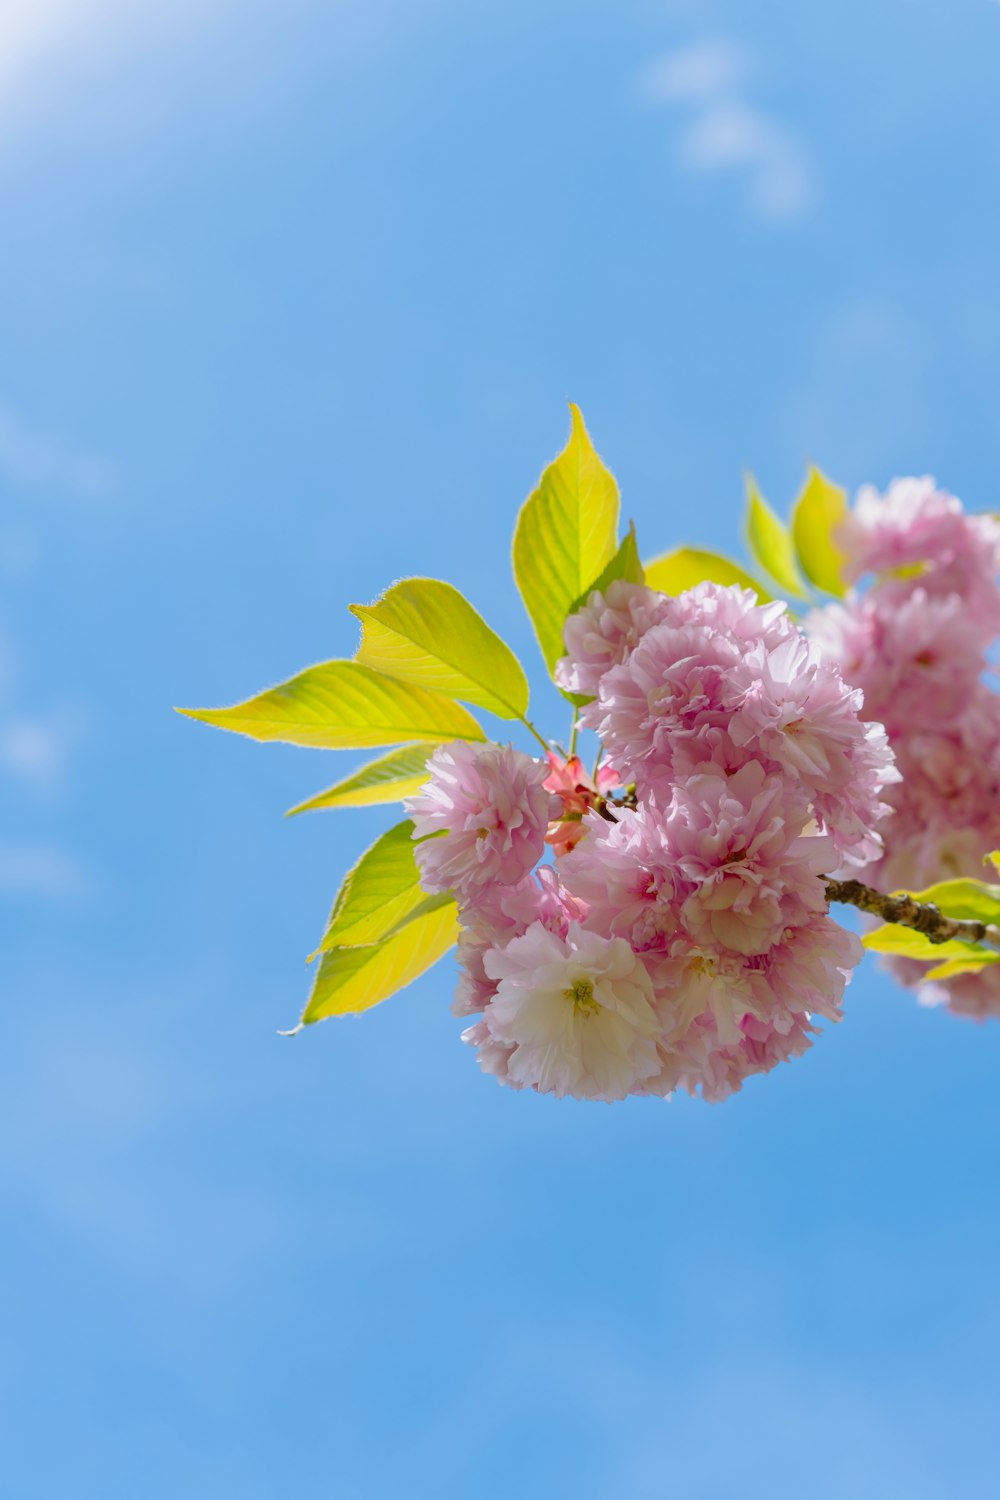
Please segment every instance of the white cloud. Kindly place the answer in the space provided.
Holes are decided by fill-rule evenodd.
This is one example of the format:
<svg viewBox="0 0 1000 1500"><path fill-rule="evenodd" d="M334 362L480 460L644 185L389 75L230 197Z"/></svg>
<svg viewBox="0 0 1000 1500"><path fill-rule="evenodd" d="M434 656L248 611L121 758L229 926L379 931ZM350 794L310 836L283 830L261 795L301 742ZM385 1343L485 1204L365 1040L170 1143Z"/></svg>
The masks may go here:
<svg viewBox="0 0 1000 1500"><path fill-rule="evenodd" d="M59 780L65 764L68 736L53 725L25 719L11 719L0 723L0 766L14 775L37 785L49 787Z"/></svg>
<svg viewBox="0 0 1000 1500"><path fill-rule="evenodd" d="M92 453L73 451L56 439L33 428L8 406L0 405L0 473L13 484L28 488L58 488L93 498L106 493L112 485L112 471L108 461Z"/></svg>
<svg viewBox="0 0 1000 1500"><path fill-rule="evenodd" d="M746 168L753 207L767 218L796 217L808 207L813 195L810 166L798 142L788 131L755 109L740 102L713 103L700 113L682 135L678 144L678 158L682 165L695 172L709 172L737 168Z"/></svg>
<svg viewBox="0 0 1000 1500"><path fill-rule="evenodd" d="M724 93L735 89L746 71L746 57L742 50L728 40L703 40L654 59L642 72L641 85L646 95L656 102L673 103L717 98Z"/></svg>
<svg viewBox="0 0 1000 1500"><path fill-rule="evenodd" d="M688 109L691 113L677 140L677 162L688 172L703 174L726 172L741 173L745 179L751 208L764 219L787 220L803 216L816 197L812 166L802 144L787 127L747 100L745 82L749 69L747 55L731 40L702 40L652 60L639 76L641 93L655 104Z"/></svg>
<svg viewBox="0 0 1000 1500"><path fill-rule="evenodd" d="M77 896L84 892L86 883L78 866L71 856L56 845L40 843L0 844L0 896L38 896L48 898L63 898Z"/></svg>

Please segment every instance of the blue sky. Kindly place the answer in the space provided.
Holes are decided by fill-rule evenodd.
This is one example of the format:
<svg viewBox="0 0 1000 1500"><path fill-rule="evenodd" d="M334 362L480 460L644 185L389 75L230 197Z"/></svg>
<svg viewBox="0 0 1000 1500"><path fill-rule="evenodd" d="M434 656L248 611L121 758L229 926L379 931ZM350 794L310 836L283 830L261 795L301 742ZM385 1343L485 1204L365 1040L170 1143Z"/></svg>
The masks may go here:
<svg viewBox="0 0 1000 1500"><path fill-rule="evenodd" d="M31 0L0 15L0 989L7 1017L0 1057L4 1302L0 1365L7 1492L16 1500L78 1499L579 1496L586 1500L994 1496L1000 1483L996 1151L1000 1033L927 1011L867 968L848 992L847 1019L808 1054L723 1106L639 1101L608 1108L521 1097L481 1079L449 1013L450 964L370 1015L281 1040L307 992L305 967L341 872L387 821L379 810L284 821L281 812L340 772L335 756L245 743L177 719L171 704L228 702L356 643L346 606L410 572L450 578L534 664L507 557L515 510L568 431L567 399L579 401L649 553L685 540L735 548L743 468L783 507L812 459L849 484L931 471L976 509L996 508L1000 375L1000 6L992 0L848 0L833 8L776 0L465 0L149 0ZM535 717L559 731L558 703L534 667Z"/></svg>

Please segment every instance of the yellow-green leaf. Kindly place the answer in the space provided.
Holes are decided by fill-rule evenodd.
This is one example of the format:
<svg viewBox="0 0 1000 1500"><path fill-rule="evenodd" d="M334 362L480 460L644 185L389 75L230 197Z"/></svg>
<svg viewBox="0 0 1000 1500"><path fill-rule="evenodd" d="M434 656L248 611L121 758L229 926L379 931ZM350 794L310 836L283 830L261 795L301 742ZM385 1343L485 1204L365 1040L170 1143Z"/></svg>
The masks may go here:
<svg viewBox="0 0 1000 1500"><path fill-rule="evenodd" d="M412 820L406 819L385 832L369 847L345 877L334 903L323 939L317 952L325 952L336 946L355 946L376 943L404 922L425 900L414 855Z"/></svg>
<svg viewBox="0 0 1000 1500"><path fill-rule="evenodd" d="M761 604L770 602L771 597L759 582L753 578L739 565L720 555L692 548L680 548L645 564L646 583L651 588L670 595L676 595L704 581L710 581L725 586L737 584L755 591Z"/></svg>
<svg viewBox="0 0 1000 1500"><path fill-rule="evenodd" d="M289 816L303 812L328 808L368 806L394 802L416 793L428 778L426 763L430 749L425 745L418 744L401 747L370 762L336 784L290 809Z"/></svg>
<svg viewBox="0 0 1000 1500"><path fill-rule="evenodd" d="M834 532L848 514L846 493L813 466L795 505L792 516L792 534L802 568L809 580L819 588L841 598L846 591L842 572L847 558L834 539Z"/></svg>
<svg viewBox="0 0 1000 1500"><path fill-rule="evenodd" d="M1000 952L984 950L981 956L953 959L941 964L926 972L924 979L929 980L946 980L968 973L975 973L990 965L1000 962Z"/></svg>
<svg viewBox="0 0 1000 1500"><path fill-rule="evenodd" d="M365 748L416 741L444 742L451 739L484 740L483 730L465 708L438 694L385 676L353 661L333 660L308 669L284 683L242 703L222 709L181 709L186 716L263 741L277 741L322 748Z"/></svg>
<svg viewBox="0 0 1000 1500"><path fill-rule="evenodd" d="M971 878L958 878L937 883L921 891L893 894L910 894L915 901L932 903L938 907L945 916L961 919L977 920L989 925L1000 923L1000 886L991 884Z"/></svg>
<svg viewBox="0 0 1000 1500"><path fill-rule="evenodd" d="M457 907L452 900L416 918L380 942L362 947L338 947L323 955L318 968L312 990L300 1024L307 1025L331 1016L361 1012L370 1008L407 986L454 946L459 934Z"/></svg>
<svg viewBox="0 0 1000 1500"><path fill-rule="evenodd" d="M1000 873L1000 851L991 851L984 859L983 864L991 864L998 873Z"/></svg>
<svg viewBox="0 0 1000 1500"><path fill-rule="evenodd" d="M790 531L761 495L752 476L746 477L747 499L746 531L752 557L783 590L800 599L807 597L807 591L797 563Z"/></svg>
<svg viewBox="0 0 1000 1500"><path fill-rule="evenodd" d="M864 935L862 939L863 945L871 951L916 959L924 961L980 957L988 951L977 944L957 939L951 939L943 943L932 944L924 934L898 924L886 924Z"/></svg>
<svg viewBox="0 0 1000 1500"><path fill-rule="evenodd" d="M460 591L444 581L411 577L393 585L380 600L370 606L350 605L351 611L362 623L363 635L355 660L393 678L475 704L505 719L519 719L527 712L529 691L524 671L511 649L495 634Z"/></svg>
<svg viewBox="0 0 1000 1500"><path fill-rule="evenodd" d="M591 594L596 591L604 593L613 582L620 580L635 584L644 584L645 573L639 554L634 523L630 521L628 531L617 550L601 574L590 584L573 604L569 613L574 613L585 605Z"/></svg>
<svg viewBox="0 0 1000 1500"><path fill-rule="evenodd" d="M617 482L596 454L578 407L571 405L572 427L569 443L556 460L543 472L538 487L525 502L518 517L513 542L514 576L550 672L564 652L563 627L575 604L601 574L615 554L620 503Z"/></svg>
<svg viewBox="0 0 1000 1500"><path fill-rule="evenodd" d="M876 576L879 582L896 581L909 581L923 576L930 569L930 564L922 560L918 560L910 563L879 570Z"/></svg>

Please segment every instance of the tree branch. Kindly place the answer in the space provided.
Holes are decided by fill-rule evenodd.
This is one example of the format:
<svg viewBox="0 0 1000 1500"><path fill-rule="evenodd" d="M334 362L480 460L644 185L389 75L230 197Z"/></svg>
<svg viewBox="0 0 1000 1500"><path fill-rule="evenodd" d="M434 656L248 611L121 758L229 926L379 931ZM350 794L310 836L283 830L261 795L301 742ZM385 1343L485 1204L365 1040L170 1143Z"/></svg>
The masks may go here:
<svg viewBox="0 0 1000 1500"><path fill-rule="evenodd" d="M852 905L868 913L881 917L883 921L909 927L923 934L931 944L937 945L953 939L984 944L1000 949L1000 929L972 919L958 919L945 916L934 903L922 903L905 894L895 896L885 895L857 880L826 879L826 892L829 901Z"/></svg>

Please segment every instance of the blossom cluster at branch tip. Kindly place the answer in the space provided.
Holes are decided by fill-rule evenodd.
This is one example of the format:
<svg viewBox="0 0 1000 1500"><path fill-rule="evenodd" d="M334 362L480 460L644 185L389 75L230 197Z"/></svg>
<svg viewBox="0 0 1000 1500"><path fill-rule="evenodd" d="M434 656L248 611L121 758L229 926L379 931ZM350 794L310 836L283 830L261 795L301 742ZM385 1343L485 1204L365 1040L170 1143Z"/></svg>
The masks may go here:
<svg viewBox="0 0 1000 1500"><path fill-rule="evenodd" d="M759 605L750 591L707 583L674 598L619 581L591 598L566 624L567 655L557 666L557 681L588 700L581 721L599 737L603 754L592 778L574 755L534 759L510 747L461 743L443 746L430 758L430 781L408 804L424 888L455 891L462 923L456 1013L481 1017L464 1032L483 1069L511 1087L610 1101L632 1094L667 1095L678 1089L716 1101L740 1088L744 1079L800 1054L812 1043L815 1016L838 1020L844 987L862 952L858 939L835 923L827 911L824 877L881 856L882 792L897 776L884 730L860 717L861 696L803 635L780 604ZM556 863L538 863L547 844Z"/></svg>
<svg viewBox="0 0 1000 1500"><path fill-rule="evenodd" d="M885 889L920 890L938 881L963 876L982 877L984 853L1000 845L1000 699L983 678L989 667L989 649L1000 632L1000 590L997 585L1000 527L997 517L966 514L959 500L926 478L896 479L882 495L869 486L861 490L836 539L846 557L845 576L856 584L844 602L815 611L805 626L820 650L864 696L863 717L881 722L888 732L902 779L887 792L894 813L886 828L886 850L865 877ZM925 963L895 958L888 964L901 981L919 986L921 1000L976 1017L1000 1016L1000 978L992 967L928 985Z"/></svg>

